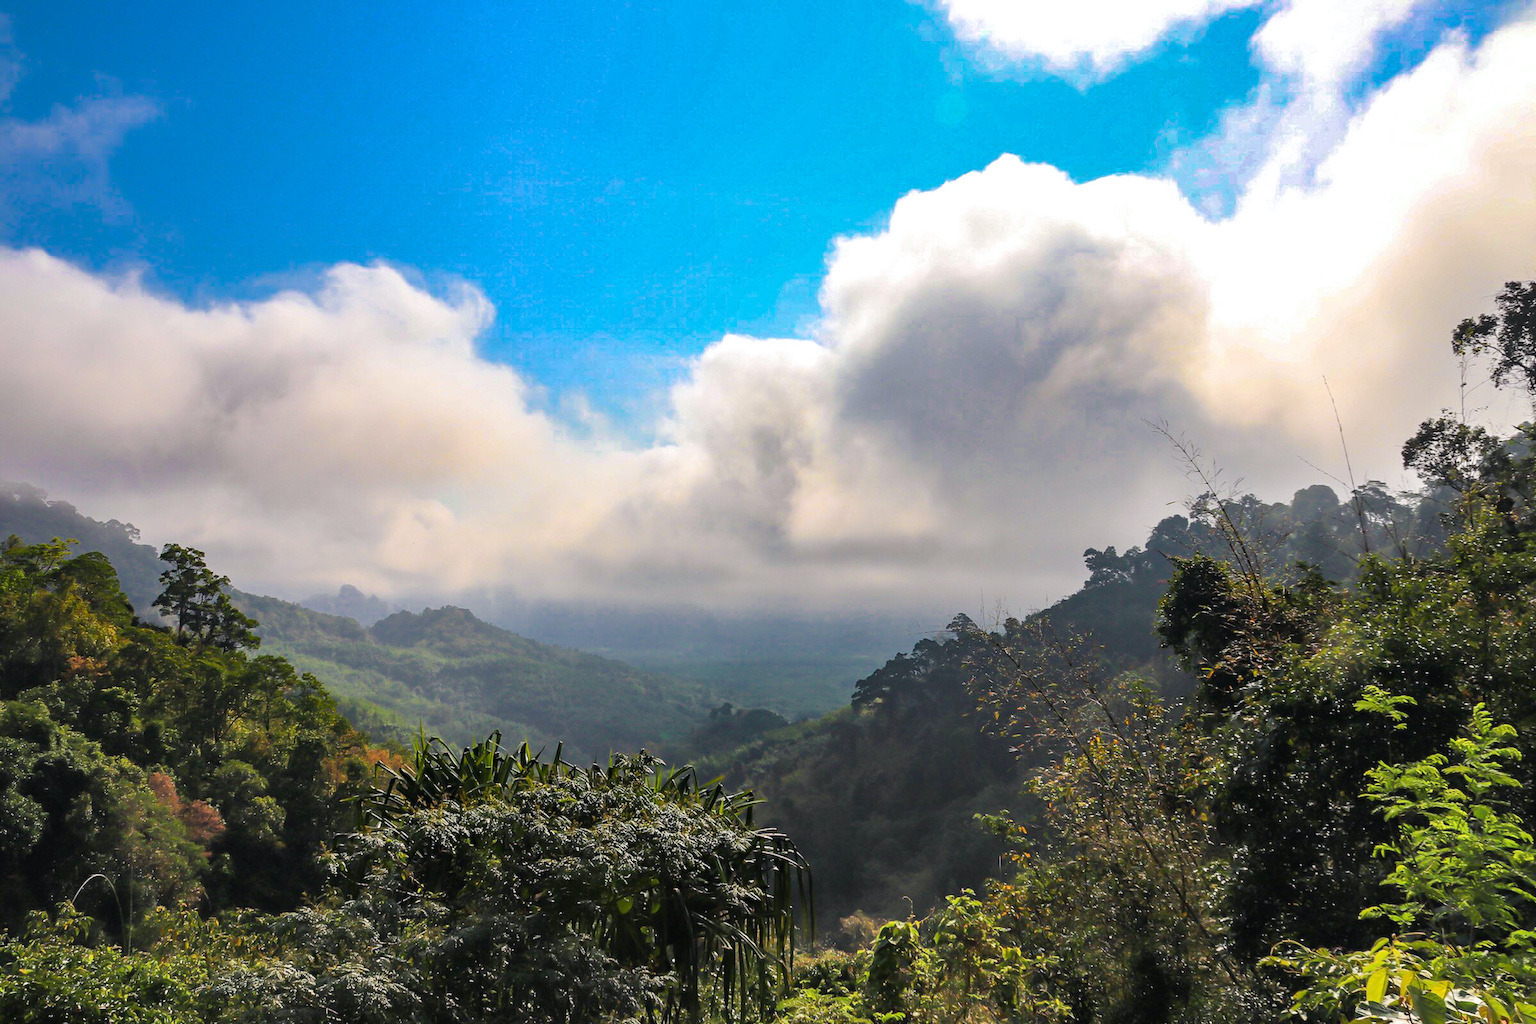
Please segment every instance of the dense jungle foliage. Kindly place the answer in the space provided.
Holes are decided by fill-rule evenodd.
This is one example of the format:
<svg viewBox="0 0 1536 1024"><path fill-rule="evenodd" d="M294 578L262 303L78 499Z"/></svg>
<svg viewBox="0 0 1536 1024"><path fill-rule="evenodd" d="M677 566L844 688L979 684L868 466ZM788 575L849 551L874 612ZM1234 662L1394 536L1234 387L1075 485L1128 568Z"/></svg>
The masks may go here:
<svg viewBox="0 0 1536 1024"><path fill-rule="evenodd" d="M1028 818L1037 814L1036 800L1024 790L1024 779L1055 755L1031 736L1004 737L982 732L984 721L970 687L981 665L996 656L996 638L962 615L950 629L919 642L858 683L847 708L818 720L785 726L760 712L718 711L679 747L708 773L751 788L767 799L766 815L794 836L817 869L821 929L834 934L839 920L927 913L960 889L979 887L998 872L1007 844L972 824L975 816L1009 808ZM1165 699L1180 703L1194 690L1196 678L1157 635L1158 607L1182 560L1195 556L1233 563L1233 539L1240 539L1239 553L1263 579L1283 578L1300 564L1336 583L1354 579L1363 550L1415 557L1442 549L1447 533L1440 517L1454 506L1454 493L1441 488L1419 501L1397 496L1375 481L1358 488L1355 500L1344 502L1323 484L1297 491L1290 503L1263 503L1250 494L1219 501L1208 495L1187 515L1168 516L1153 528L1144 547L1085 551L1089 579L1078 592L1017 624L998 623L1000 637L1046 627L1056 636L1083 636L1106 673L1134 672Z"/></svg>
<svg viewBox="0 0 1536 1024"><path fill-rule="evenodd" d="M1403 451L1431 490L1411 501L1367 483L1345 501L1313 488L1281 507L1210 493L1130 553L1088 551L1089 585L1062 606L985 628L964 617L861 682L848 709L798 726L722 705L698 737L718 750L747 735L748 745L712 760L760 784L780 830L756 817L756 797L640 754L582 768L490 739L462 751L423 737L403 756L374 748L338 715L320 683L257 651L255 627L194 550L166 548L160 626L136 622L106 557L11 542L0 557L0 858L8 918L0 949L0 1019L20 1021L467 1021L774 1020L804 1024L1247 1021L1536 1022L1536 843L1531 832L1536 683L1536 426L1503 438L1448 413L1426 421ZM1536 285L1507 285L1495 314L1464 322L1452 338L1459 356L1489 360L1492 382L1536 396ZM841 910L944 887L948 896L880 916ZM796 918L832 893L841 927L816 936Z"/></svg>
<svg viewBox="0 0 1536 1024"><path fill-rule="evenodd" d="M196 551L169 544L158 606L168 624L146 624L135 618L109 561L95 552L72 556L64 541L28 546L12 538L0 551L0 903L0 1021L587 1020L697 1016L706 1009L738 1015L772 1006L793 954L793 905L806 903L804 863L782 832L753 824L755 801L644 756L618 756L588 769L501 746L499 735L458 754L424 737L406 757L373 746L341 717L320 682L259 649L256 628Z"/></svg>

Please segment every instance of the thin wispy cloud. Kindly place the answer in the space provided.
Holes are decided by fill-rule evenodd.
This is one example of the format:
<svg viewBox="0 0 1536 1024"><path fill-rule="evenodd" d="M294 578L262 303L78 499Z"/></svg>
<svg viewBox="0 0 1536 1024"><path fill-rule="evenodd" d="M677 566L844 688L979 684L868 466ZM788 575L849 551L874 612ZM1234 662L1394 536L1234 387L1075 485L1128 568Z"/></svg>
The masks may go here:
<svg viewBox="0 0 1536 1024"><path fill-rule="evenodd" d="M43 120L0 119L0 186L8 200L5 207L0 207L0 221L20 203L46 203L60 206L91 205L110 215L120 214L126 207L112 186L107 162L128 132L160 116L158 105L142 97L90 97L70 106L58 106Z"/></svg>
<svg viewBox="0 0 1536 1024"><path fill-rule="evenodd" d="M92 205L108 216L121 214L126 207L112 186L108 163L128 132L157 118L161 112L158 104L145 97L129 95L90 95L69 104L56 104L44 118L27 119L0 113L0 226L4 226L24 203L59 206ZM0 16L0 111L4 110L25 72L24 58L14 44L9 20Z"/></svg>

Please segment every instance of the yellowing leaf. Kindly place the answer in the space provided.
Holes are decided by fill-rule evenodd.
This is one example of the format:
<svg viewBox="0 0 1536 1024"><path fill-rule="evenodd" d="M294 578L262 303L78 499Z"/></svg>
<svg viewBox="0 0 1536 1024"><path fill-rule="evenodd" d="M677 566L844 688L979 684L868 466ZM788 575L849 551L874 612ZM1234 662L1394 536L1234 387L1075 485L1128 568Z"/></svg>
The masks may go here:
<svg viewBox="0 0 1536 1024"><path fill-rule="evenodd" d="M1370 1002L1381 1002L1385 994L1389 976L1388 968L1382 968L1371 974L1366 983L1366 1000Z"/></svg>

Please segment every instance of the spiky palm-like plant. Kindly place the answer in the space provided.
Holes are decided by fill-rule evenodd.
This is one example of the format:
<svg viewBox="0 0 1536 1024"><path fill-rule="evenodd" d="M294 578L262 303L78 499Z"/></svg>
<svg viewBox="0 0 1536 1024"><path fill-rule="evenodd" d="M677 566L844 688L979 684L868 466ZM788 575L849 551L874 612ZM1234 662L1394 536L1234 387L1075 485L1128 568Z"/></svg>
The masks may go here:
<svg viewBox="0 0 1536 1024"><path fill-rule="evenodd" d="M480 993L493 993L501 1010L517 1007L533 1020L550 1005L593 1008L591 986L530 955L535 945L558 949L557 936L579 940L629 979L634 1005L666 1018L697 1017L710 1001L730 1016L745 1015L752 1004L768 1007L781 989L793 952L797 909L810 910L809 867L786 834L754 823L754 794L728 791L719 780L701 781L691 766L671 768L649 754L617 755L586 769L530 751L526 744L510 750L494 735L457 753L440 741L419 738L409 762L399 771L386 770L361 803L362 831L344 860L359 892L370 888L442 908L441 950L454 949L461 965L429 972L440 979L475 977ZM495 948L494 931L520 936Z"/></svg>

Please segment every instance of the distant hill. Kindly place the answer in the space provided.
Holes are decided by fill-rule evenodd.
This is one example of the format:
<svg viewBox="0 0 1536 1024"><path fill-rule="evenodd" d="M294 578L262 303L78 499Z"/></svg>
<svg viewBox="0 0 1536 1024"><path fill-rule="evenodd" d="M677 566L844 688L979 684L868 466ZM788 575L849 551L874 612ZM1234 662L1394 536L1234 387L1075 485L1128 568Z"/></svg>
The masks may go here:
<svg viewBox="0 0 1536 1024"><path fill-rule="evenodd" d="M325 681L335 693L367 701L396 721L425 723L428 731L460 743L500 727L505 735L552 748L555 740L563 740L570 756L597 757L614 750L632 750L678 738L704 719L711 705L710 694L701 686L639 671L623 663L566 648L542 644L484 622L465 609L452 607L395 613L366 628L351 618L329 615L276 599L239 594L236 603L262 623L261 633L273 650Z"/></svg>
<svg viewBox="0 0 1536 1024"><path fill-rule="evenodd" d="M677 740L704 719L715 702L704 685L643 672L621 662L534 641L481 621L465 609L449 607L413 613L398 611L367 626L352 617L319 611L288 601L233 590L235 603L259 621L264 651L280 655L324 681L349 721L378 738L408 743L419 725L452 743L468 742L499 728L506 739L550 747L562 739L571 757L592 757ZM67 501L49 501L45 492L26 484L0 484L0 540L14 533L30 544L58 537L79 540L78 551L99 551L111 560L138 615L157 619L152 606L163 567L156 549L141 542L137 528L114 520L105 523L86 517ZM369 609L384 603L343 587L341 602Z"/></svg>
<svg viewBox="0 0 1536 1024"><path fill-rule="evenodd" d="M341 587L336 595L314 595L299 603L312 610L332 615L343 616L354 619L364 626L371 626L380 619L404 609L384 601L376 596L364 594L357 588L349 584Z"/></svg>

